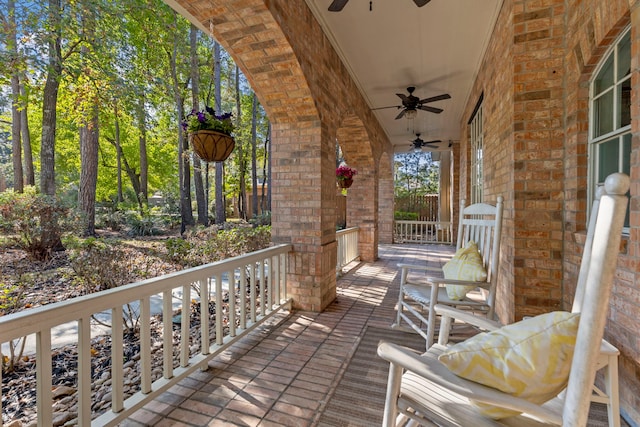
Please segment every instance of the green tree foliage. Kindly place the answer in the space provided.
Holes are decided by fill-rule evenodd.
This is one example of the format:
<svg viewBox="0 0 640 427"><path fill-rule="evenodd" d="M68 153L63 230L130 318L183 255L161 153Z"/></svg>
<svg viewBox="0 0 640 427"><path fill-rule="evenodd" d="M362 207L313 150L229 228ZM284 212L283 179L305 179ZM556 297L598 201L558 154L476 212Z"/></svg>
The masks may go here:
<svg viewBox="0 0 640 427"><path fill-rule="evenodd" d="M404 197L412 195L439 194L439 163L432 161L431 153L427 152L408 152L395 154L395 197Z"/></svg>
<svg viewBox="0 0 640 427"><path fill-rule="evenodd" d="M99 129L96 201L98 205L121 206L124 198L124 205L134 207L145 203L148 196L161 191L173 192L179 190L179 172L178 153L180 113L175 99L182 99L184 112L190 112L189 33L190 24L160 0L122 0L114 3L106 0L60 1L59 30L62 63L56 106L54 171L56 196L77 204L81 166L79 136L92 111L97 107ZM43 131L43 91L48 70L47 61L52 29L48 27L50 2L46 0L16 2L16 13L19 62L27 95L21 101L28 105L27 112L37 184L43 169L40 154ZM253 93L244 76L239 75L239 95L241 112L235 135L238 147L225 163L224 187L225 197L230 200L240 193L240 173L245 174L246 192L251 192L251 130ZM14 183L12 166L10 81L15 69L9 66L7 45L0 42L0 171L10 186ZM216 106L213 52L214 40L207 34L200 33L197 49L200 80L200 106ZM236 66L228 54L223 50L219 69L221 76L219 105L223 112L236 111ZM263 109L258 105L256 120L257 164L265 164L268 121ZM205 179L207 196L211 194L213 168L204 165L201 172ZM0 0L0 23L5 23L9 0ZM5 40L8 35L6 25L0 25L0 40ZM171 56L175 59L175 86L171 74ZM176 98L176 87L181 97ZM193 155L188 149L185 155Z"/></svg>

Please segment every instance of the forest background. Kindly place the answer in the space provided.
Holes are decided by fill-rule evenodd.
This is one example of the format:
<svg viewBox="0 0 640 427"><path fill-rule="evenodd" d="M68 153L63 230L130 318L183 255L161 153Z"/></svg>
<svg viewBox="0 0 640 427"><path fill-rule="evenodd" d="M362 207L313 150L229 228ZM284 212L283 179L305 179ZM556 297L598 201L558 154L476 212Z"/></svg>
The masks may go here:
<svg viewBox="0 0 640 427"><path fill-rule="evenodd" d="M80 0L76 1L56 0L28 1L0 0L1 47L0 56L0 189L11 188L18 194L33 186L38 194L74 206L82 219L82 234L95 235L96 216L112 223L124 212L134 212L140 222L149 215L149 201L154 195L161 196L163 212L179 219L181 233L194 224L224 223L230 214L267 223L270 209L269 121L246 79L230 57L210 35L202 33L160 0ZM187 135L179 124L191 110L203 110L207 106L213 107L217 113L232 112L235 125L236 148L228 161L208 164L192 154ZM437 166L428 157L409 152L396 159L396 195L437 192Z"/></svg>

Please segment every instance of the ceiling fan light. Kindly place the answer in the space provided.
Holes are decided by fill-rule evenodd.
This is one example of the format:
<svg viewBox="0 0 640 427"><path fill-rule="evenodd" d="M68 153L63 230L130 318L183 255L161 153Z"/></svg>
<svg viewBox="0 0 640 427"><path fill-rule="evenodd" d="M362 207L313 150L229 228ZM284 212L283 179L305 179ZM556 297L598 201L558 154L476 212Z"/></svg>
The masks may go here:
<svg viewBox="0 0 640 427"><path fill-rule="evenodd" d="M417 110L413 109L407 109L405 112L405 117L409 120L414 120L417 115Z"/></svg>

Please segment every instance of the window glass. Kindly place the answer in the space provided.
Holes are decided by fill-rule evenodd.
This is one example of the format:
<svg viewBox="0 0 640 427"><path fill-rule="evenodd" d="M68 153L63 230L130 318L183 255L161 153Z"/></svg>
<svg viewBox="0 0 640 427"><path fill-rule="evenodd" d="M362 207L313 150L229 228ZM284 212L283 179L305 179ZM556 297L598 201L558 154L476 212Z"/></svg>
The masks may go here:
<svg viewBox="0 0 640 427"><path fill-rule="evenodd" d="M595 79L593 83L594 87L594 95L598 95L603 91L613 85L614 67L614 56L610 55L605 64L600 71Z"/></svg>
<svg viewBox="0 0 640 427"><path fill-rule="evenodd" d="M618 47L618 62L617 79L620 80L626 76L630 74L631 58L631 48L630 33L627 33L622 39Z"/></svg>
<svg viewBox="0 0 640 427"><path fill-rule="evenodd" d="M594 122L595 132L594 137L602 136L613 131L613 91L610 90L598 98L593 102L594 116Z"/></svg>
<svg viewBox="0 0 640 427"><path fill-rule="evenodd" d="M631 80L627 79L618 86L618 103L620 110L618 115L618 119L617 128L623 127L627 126L631 124Z"/></svg>
<svg viewBox="0 0 640 427"><path fill-rule="evenodd" d="M616 138L599 144L598 147L598 182L603 182L608 175L619 171L619 139Z"/></svg>

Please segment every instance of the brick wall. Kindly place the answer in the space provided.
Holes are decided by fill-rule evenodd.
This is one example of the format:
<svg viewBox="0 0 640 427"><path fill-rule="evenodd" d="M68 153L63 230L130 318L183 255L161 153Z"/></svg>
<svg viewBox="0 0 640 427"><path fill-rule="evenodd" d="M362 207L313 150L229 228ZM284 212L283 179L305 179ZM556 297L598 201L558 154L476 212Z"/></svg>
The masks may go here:
<svg viewBox="0 0 640 427"><path fill-rule="evenodd" d="M640 12L637 1L620 0L598 1L568 1L566 19L567 25L565 59L566 66L565 125L566 130L564 163L565 221L564 239L565 245L564 282L565 308L569 305L575 291L579 262L586 225L587 199L589 81L595 69L611 45L624 29L632 25L632 145L631 234L624 238L610 304L610 309L605 338L620 349L619 370L622 408L627 417L640 424L640 320L637 315L640 310L640 276L638 272L640 264L640 236L638 232L640 225L638 198L640 191L640 146L638 136L640 129L638 62L640 58L640 40L637 33L640 28Z"/></svg>
<svg viewBox="0 0 640 427"><path fill-rule="evenodd" d="M490 201L498 194L505 196L505 219L501 253L502 257L497 310L503 321L516 320L524 316L561 308L569 309L574 294L586 224L588 176L588 114L589 80L607 49L624 28L632 24L632 146L631 233L624 240L619 260L605 337L620 349L621 404L626 418L640 425L640 320L637 315L640 310L640 123L640 82L638 75L640 56L640 8L637 0L505 0L461 126L464 130L478 98L484 93L485 168L484 199ZM465 132L460 145L459 159L462 165L468 165L468 136ZM460 173L460 195L468 194L468 170L462 166Z"/></svg>

